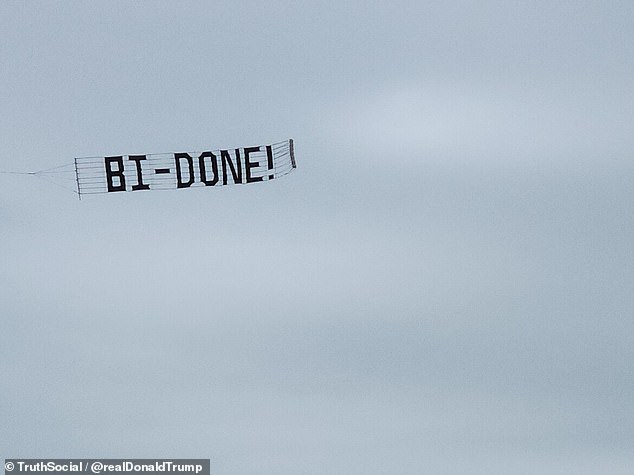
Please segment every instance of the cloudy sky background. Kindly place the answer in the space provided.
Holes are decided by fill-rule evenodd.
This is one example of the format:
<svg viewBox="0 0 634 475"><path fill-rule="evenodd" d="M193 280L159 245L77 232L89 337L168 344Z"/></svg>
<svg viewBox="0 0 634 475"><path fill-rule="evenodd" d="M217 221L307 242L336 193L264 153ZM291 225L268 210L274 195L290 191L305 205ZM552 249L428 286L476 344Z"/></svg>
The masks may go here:
<svg viewBox="0 0 634 475"><path fill-rule="evenodd" d="M0 6L0 171L32 171L70 163L75 156L202 150L295 139L298 169L275 182L215 189L101 195L78 201L75 194L34 177L0 174L0 443L1 457L210 457L213 474L440 473L629 474L634 470L633 186L634 168L634 7L630 1L508 2L68 2L3 2Z"/></svg>

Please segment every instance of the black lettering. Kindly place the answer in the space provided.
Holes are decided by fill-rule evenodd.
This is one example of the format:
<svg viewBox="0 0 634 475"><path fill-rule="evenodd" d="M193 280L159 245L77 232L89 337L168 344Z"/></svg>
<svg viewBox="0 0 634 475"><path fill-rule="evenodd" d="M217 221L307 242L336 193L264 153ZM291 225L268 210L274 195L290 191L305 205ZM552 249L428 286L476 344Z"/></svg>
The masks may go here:
<svg viewBox="0 0 634 475"><path fill-rule="evenodd" d="M126 191L126 188L124 172L123 156L113 156L111 157L105 157L105 167L107 183L107 188L108 192ZM118 166L117 170L112 170L112 164L116 162ZM118 178L120 184L115 185L113 181L114 177Z"/></svg>
<svg viewBox="0 0 634 475"><path fill-rule="evenodd" d="M146 160L146 155L131 155L128 160L134 161L136 165L137 179L137 185L132 185L132 191L142 190L146 190L150 189L149 185L143 183L141 161Z"/></svg>
<svg viewBox="0 0 634 475"><path fill-rule="evenodd" d="M236 164L233 163L230 154L227 150L221 150L222 165L223 179L223 185L227 185L227 164L231 172L234 183L238 184L242 184L242 171L240 153L239 149L235 149L236 159Z"/></svg>
<svg viewBox="0 0 634 475"><path fill-rule="evenodd" d="M247 183L258 182L263 180L263 177L252 177L251 172L251 168L255 168L260 166L258 162L250 162L249 157L250 154L260 151L261 147L249 147L244 149L245 160L246 180Z"/></svg>
<svg viewBox="0 0 634 475"><path fill-rule="evenodd" d="M194 180L194 170L192 157L187 153L176 153L174 154L176 170L177 178L177 188L184 188L189 187L193 184ZM182 173L180 165L180 159L186 159L188 163L189 179L186 183L182 181Z"/></svg>
<svg viewBox="0 0 634 475"><path fill-rule="evenodd" d="M213 186L217 184L219 180L218 173L218 169L217 158L212 152L208 151L209 152L203 152L199 157L199 165L201 181L207 186ZM213 175L213 179L207 180L205 164L205 158L210 158Z"/></svg>
<svg viewBox="0 0 634 475"><path fill-rule="evenodd" d="M274 164L273 157L272 148L271 144L266 146L267 158L267 163L268 169L269 171L274 170ZM269 180L275 179L274 178L274 171L273 173L269 175Z"/></svg>

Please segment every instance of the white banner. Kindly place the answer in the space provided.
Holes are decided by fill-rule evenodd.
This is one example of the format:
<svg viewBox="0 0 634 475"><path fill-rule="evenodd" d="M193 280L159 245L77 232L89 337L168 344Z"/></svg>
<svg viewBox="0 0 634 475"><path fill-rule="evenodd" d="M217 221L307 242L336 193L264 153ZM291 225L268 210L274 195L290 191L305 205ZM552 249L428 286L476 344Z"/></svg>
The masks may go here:
<svg viewBox="0 0 634 475"><path fill-rule="evenodd" d="M294 154L293 139L268 145L196 152L158 153L139 155L124 155L101 157L84 157L75 159L75 169L77 184L77 192L81 195L118 192L167 189L187 189L197 187L210 187L237 184L245 184L271 180L290 173L296 166Z"/></svg>

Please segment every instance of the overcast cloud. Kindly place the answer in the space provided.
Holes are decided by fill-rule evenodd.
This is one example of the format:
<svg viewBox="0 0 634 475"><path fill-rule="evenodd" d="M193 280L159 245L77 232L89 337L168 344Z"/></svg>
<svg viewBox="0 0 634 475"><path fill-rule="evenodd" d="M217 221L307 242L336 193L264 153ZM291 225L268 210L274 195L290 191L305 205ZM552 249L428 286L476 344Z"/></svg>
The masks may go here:
<svg viewBox="0 0 634 475"><path fill-rule="evenodd" d="M72 192L30 176L0 174L0 457L210 457L212 473L233 474L462 474L629 474L634 472L633 190L634 154L634 8L630 1L495 2L65 2L3 2L0 8L0 171L30 171L62 165L82 156L216 149L295 139L298 170L274 182L221 188L100 195L79 201Z"/></svg>

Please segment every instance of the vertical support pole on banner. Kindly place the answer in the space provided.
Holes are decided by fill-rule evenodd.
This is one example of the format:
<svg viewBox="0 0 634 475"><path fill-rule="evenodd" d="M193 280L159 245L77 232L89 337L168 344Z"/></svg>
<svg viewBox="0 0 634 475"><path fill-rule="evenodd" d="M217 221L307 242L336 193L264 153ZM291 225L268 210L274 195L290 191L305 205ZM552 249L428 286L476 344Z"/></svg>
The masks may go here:
<svg viewBox="0 0 634 475"><path fill-rule="evenodd" d="M74 161L75 171L77 187L77 191L79 200L81 200L81 194L79 182L78 171L77 163L77 159L75 156Z"/></svg>
<svg viewBox="0 0 634 475"><path fill-rule="evenodd" d="M296 168L296 163L294 153L294 146L293 139L289 139L289 146L291 162L293 168Z"/></svg>

